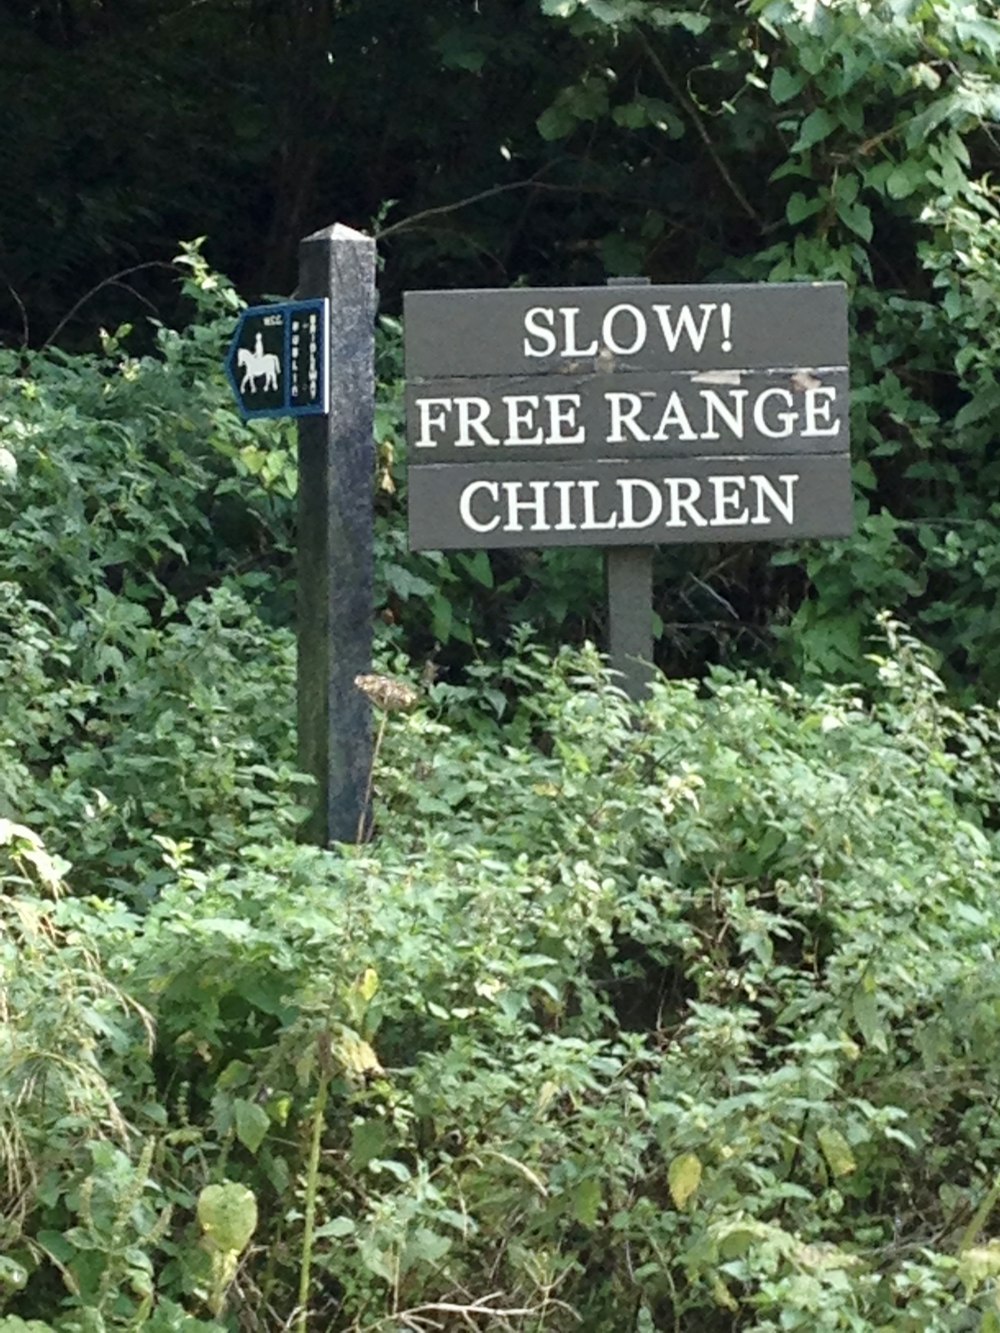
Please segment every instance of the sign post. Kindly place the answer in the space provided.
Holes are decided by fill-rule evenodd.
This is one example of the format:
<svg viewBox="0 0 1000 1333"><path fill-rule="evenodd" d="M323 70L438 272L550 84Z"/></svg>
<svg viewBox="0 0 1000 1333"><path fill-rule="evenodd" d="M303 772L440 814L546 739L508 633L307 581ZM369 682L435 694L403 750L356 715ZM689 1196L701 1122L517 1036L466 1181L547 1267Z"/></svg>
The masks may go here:
<svg viewBox="0 0 1000 1333"><path fill-rule="evenodd" d="M623 689L632 700L639 701L647 692L654 651L652 627L653 593L652 577L653 547L636 545L629 547L607 547L604 552L605 603L607 616L607 649L612 668L620 673ZM612 288L635 284L649 286L649 279L610 278L606 284Z"/></svg>
<svg viewBox="0 0 1000 1333"><path fill-rule="evenodd" d="M375 243L372 239L337 223L302 240L299 255L299 292L308 303L329 303L328 340L324 362L328 392L328 412L304 416L299 425L298 554L298 739L300 768L317 782L314 808L304 836L323 847L333 841L353 842L370 824L368 792L372 761L371 713L368 699L355 685L355 677L371 671L373 596L373 563Z"/></svg>
<svg viewBox="0 0 1000 1333"><path fill-rule="evenodd" d="M663 543L751 541L846 536L853 530L849 445L846 287L825 282L651 286L636 281L610 287L412 292L405 296L410 545L416 550L594 545L622 550L622 559L607 562L612 655L634 697L645 688L641 660L650 658L650 566L635 549Z"/></svg>

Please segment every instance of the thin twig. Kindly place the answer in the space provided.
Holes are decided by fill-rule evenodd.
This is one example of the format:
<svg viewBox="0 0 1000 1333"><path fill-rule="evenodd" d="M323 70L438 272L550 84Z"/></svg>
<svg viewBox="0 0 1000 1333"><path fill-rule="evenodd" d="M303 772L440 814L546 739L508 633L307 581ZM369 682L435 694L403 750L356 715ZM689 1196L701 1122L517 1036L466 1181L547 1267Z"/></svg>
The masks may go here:
<svg viewBox="0 0 1000 1333"><path fill-rule="evenodd" d="M22 348L28 348L30 337L29 321L25 306L19 295L7 277L4 274L2 278L4 284L17 305L21 316L22 324Z"/></svg>
<svg viewBox="0 0 1000 1333"><path fill-rule="evenodd" d="M109 285L118 287L127 292L137 301L145 306L157 316L159 311L155 303L144 296L135 288L124 282L115 280L111 280Z"/></svg>
<svg viewBox="0 0 1000 1333"><path fill-rule="evenodd" d="M373 788L375 768L386 728L389 714L385 712L382 717L373 750L366 786L364 798L359 816L356 838L356 844L360 846L364 842Z"/></svg>
<svg viewBox="0 0 1000 1333"><path fill-rule="evenodd" d="M330 1080L329 1070L321 1070L312 1119L310 1148L306 1176L305 1206L298 1301L298 1318L295 1326L299 1333L307 1333L316 1207L319 1179L320 1152Z"/></svg>
<svg viewBox="0 0 1000 1333"><path fill-rule="evenodd" d="M491 187L449 204L437 206L417 212L409 217L375 232L376 241L382 240L391 235L412 227L428 217L447 214L489 198L516 190L538 186L541 175L555 164L548 163L532 176L524 180Z"/></svg>
<svg viewBox="0 0 1000 1333"><path fill-rule="evenodd" d="M652 65L687 114L707 149L725 183L745 213L759 225L762 219L733 177L714 144L695 105L669 72L653 47L647 35L640 30L639 37Z"/></svg>
<svg viewBox="0 0 1000 1333"><path fill-rule="evenodd" d="M103 279L78 300L58 323L42 345L41 350L45 350L50 347L61 332L87 302L106 286L120 284L121 280L139 272L154 268L164 268L174 273L178 272L174 265L165 261L148 261L141 264L129 267Z"/></svg>
<svg viewBox="0 0 1000 1333"><path fill-rule="evenodd" d="M547 1300L541 1305L517 1307L499 1307L491 1303L500 1293L464 1305L456 1302L430 1302L398 1312L365 1326L365 1333L375 1333L388 1324L402 1320L413 1323L415 1327L432 1325L434 1321L429 1320L428 1316L435 1314L452 1314L460 1316L467 1322L471 1322L473 1316L489 1316L504 1321L516 1318L530 1318L544 1313L547 1308L557 1307L579 1321L580 1317L575 1310L564 1302L556 1300Z"/></svg>

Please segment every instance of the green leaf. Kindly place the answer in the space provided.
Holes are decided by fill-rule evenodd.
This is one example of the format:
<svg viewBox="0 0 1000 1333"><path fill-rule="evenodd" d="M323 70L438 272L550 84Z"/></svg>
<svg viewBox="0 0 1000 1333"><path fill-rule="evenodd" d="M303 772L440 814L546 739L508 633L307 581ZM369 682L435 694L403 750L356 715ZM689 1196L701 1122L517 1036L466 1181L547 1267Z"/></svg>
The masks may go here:
<svg viewBox="0 0 1000 1333"><path fill-rule="evenodd" d="M668 1183L672 1199L677 1209L682 1209L698 1189L702 1175L702 1165L699 1158L693 1153L685 1153L677 1156L672 1160L668 1168Z"/></svg>
<svg viewBox="0 0 1000 1333"><path fill-rule="evenodd" d="M340 1216L334 1218L318 1227L314 1233L317 1238L328 1237L343 1238L356 1232L356 1225L350 1217Z"/></svg>
<svg viewBox="0 0 1000 1333"><path fill-rule="evenodd" d="M624 7L620 4L612 3L612 0L582 0L583 5L590 14L599 21L613 27L624 20L625 14Z"/></svg>
<svg viewBox="0 0 1000 1333"><path fill-rule="evenodd" d="M862 238L865 242L872 240L873 228L871 213L868 207L859 203L838 203L836 207L837 215L846 226Z"/></svg>
<svg viewBox="0 0 1000 1333"><path fill-rule="evenodd" d="M778 66L773 70L770 87L770 92L772 99L776 104L781 105L789 101L800 92L808 77L805 71L792 71L782 66Z"/></svg>
<svg viewBox="0 0 1000 1333"><path fill-rule="evenodd" d="M874 1049L884 1053L888 1050L885 1032L879 1020L878 1009L874 993L873 984L867 976L860 986L855 990L852 1001L852 1012L858 1028L866 1043Z"/></svg>
<svg viewBox="0 0 1000 1333"><path fill-rule="evenodd" d="M645 107L641 101L635 99L634 101L614 107L612 111L612 118L615 123L626 128L640 128L649 123Z"/></svg>
<svg viewBox="0 0 1000 1333"><path fill-rule="evenodd" d="M568 112L564 107L552 106L547 109L537 119L536 126L541 137L547 141L551 141L565 137L570 134L577 124L577 118Z"/></svg>
<svg viewBox="0 0 1000 1333"><path fill-rule="evenodd" d="M221 1184L210 1185L203 1188L197 1201L197 1217L205 1236L222 1252L240 1254L249 1242L257 1226L257 1201L252 1191L237 1183L227 1181Z"/></svg>
<svg viewBox="0 0 1000 1333"><path fill-rule="evenodd" d="M962 1251L959 1262L958 1273L964 1285L967 1300L987 1282L995 1280L1000 1274L1000 1240L993 1239L982 1245L971 1247Z"/></svg>
<svg viewBox="0 0 1000 1333"><path fill-rule="evenodd" d="M356 985L357 993L363 1002L368 1003L373 999L379 988L379 979L377 971L371 967L367 967Z"/></svg>
<svg viewBox="0 0 1000 1333"><path fill-rule="evenodd" d="M821 107L816 109L807 116L802 123L799 135L791 150L792 153L803 152L826 139L837 127L839 122L826 108Z"/></svg>
<svg viewBox="0 0 1000 1333"><path fill-rule="evenodd" d="M891 171L885 182L885 190L892 199L901 200L909 196L915 191L925 178L924 171L918 163L909 160Z"/></svg>
<svg viewBox="0 0 1000 1333"><path fill-rule="evenodd" d="M699 35L706 31L711 21L708 15L688 10L666 9L655 7L649 11L648 21L654 26L665 30L676 27L681 27L693 35Z"/></svg>
<svg viewBox="0 0 1000 1333"><path fill-rule="evenodd" d="M452 636L453 614L452 604L445 595L439 593L434 599L432 606L432 632L435 638L442 644L446 644Z"/></svg>
<svg viewBox="0 0 1000 1333"><path fill-rule="evenodd" d="M839 1178L853 1173L856 1169L856 1162L848 1143L842 1134L832 1126L824 1125L817 1130L817 1140L832 1175Z"/></svg>
<svg viewBox="0 0 1000 1333"><path fill-rule="evenodd" d="M573 1211L576 1220L588 1228L592 1228L596 1226L602 1198L602 1193L599 1181L591 1176L578 1182L573 1189L572 1193Z"/></svg>
<svg viewBox="0 0 1000 1333"><path fill-rule="evenodd" d="M236 1132L238 1139L251 1153L256 1154L269 1128L270 1120L265 1110L256 1103L238 1097L234 1102L234 1109Z"/></svg>
<svg viewBox="0 0 1000 1333"><path fill-rule="evenodd" d="M461 561L470 576L481 586L488 589L493 589L494 581L492 569L487 551L479 550L469 555L462 555Z"/></svg>
<svg viewBox="0 0 1000 1333"><path fill-rule="evenodd" d="M800 191L796 191L791 196L786 206L786 218L789 223L794 225L822 210L825 201L819 196L808 197Z"/></svg>
<svg viewBox="0 0 1000 1333"><path fill-rule="evenodd" d="M1000 386L993 384L989 384L960 409L954 419L955 427L961 429L983 419L994 415L1000 407Z"/></svg>
<svg viewBox="0 0 1000 1333"><path fill-rule="evenodd" d="M350 1156L351 1163L356 1171L361 1171L371 1162L378 1157L386 1150L391 1138L388 1128L382 1120L372 1119L357 1122L352 1126Z"/></svg>

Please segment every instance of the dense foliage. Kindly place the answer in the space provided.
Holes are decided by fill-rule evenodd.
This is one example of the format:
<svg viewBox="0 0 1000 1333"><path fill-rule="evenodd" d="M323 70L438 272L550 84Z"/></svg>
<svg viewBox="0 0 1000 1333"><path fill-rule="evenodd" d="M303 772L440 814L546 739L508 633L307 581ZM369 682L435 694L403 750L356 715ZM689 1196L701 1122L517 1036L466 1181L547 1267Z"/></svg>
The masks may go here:
<svg viewBox="0 0 1000 1333"><path fill-rule="evenodd" d="M140 916L114 897L68 897L74 873L22 822L0 819L5 1021L2 1051L5 1333L30 1316L58 1329L450 1328L463 1308L477 1328L510 1329L995 1329L1000 1250L988 1224L999 1192L996 841L982 823L996 790L994 714L954 715L919 650L891 625L873 703L839 688L811 698L718 673L706 689L663 683L637 718L588 653L549 658L529 645L464 688L434 685L412 715L392 717L379 774L379 833L373 845L321 853L284 837L285 808L259 813L268 775L242 770L222 789L151 785L164 873L156 901ZM211 690L215 732L230 736L247 720L242 635L259 628L254 715L285 722L271 765L287 761L292 710L285 644L219 592L201 608L212 657L191 656L192 697ZM29 809L52 780L15 761L39 677L5 687L2 761ZM43 611L20 602L54 698L66 668ZM259 812L238 847L226 835L232 804ZM89 836L86 812L61 835ZM224 830L193 846L191 828Z"/></svg>
<svg viewBox="0 0 1000 1333"><path fill-rule="evenodd" d="M638 711L611 685L593 649L552 652L511 621L508 653L470 641L465 672L434 673L402 652L468 598L467 638L490 602L489 564L405 556L399 535L398 475L384 450L378 522L381 668L420 692L413 712L389 715L375 778L378 824L371 844L318 852L294 841L308 789L295 773L290 557L294 456L282 428L242 429L218 379L218 351L235 299L192 249L184 259L203 318L138 359L108 336L99 355L7 357L0 506L0 938L1 1333L354 1329L636 1330L996 1330L1000 1316L997 970L996 712L953 708L924 649L884 618L862 687L767 685L718 668L703 683L662 681ZM398 409L388 388L378 410L387 439ZM383 367L391 377L396 340L386 328Z"/></svg>
<svg viewBox="0 0 1000 1333"><path fill-rule="evenodd" d="M0 390L0 1333L200 1333L424 1330L1000 1333L998 710L996 448L1000 225L992 183L1000 93L1000 23L984 0L762 0L669 7L654 0L531 0L405 6L397 0L36 0L0 6L5 108L0 275L9 285ZM403 285L585 281L642 270L658 280L843 278L851 289L857 537L843 544L660 552L657 605L664 676L641 708L627 704L586 639L601 631L597 552L408 554L397 295ZM382 233L376 526L378 669L417 692L413 711L388 714L374 777L377 817L372 842L320 852L295 839L311 789L294 767L294 434L280 423L240 424L220 372L240 299L202 255L222 256L248 291L293 285L291 237L329 220L331 197L341 219ZM73 308L106 271L138 262L168 263L102 288ZM152 298L168 318L119 322Z"/></svg>
<svg viewBox="0 0 1000 1333"><path fill-rule="evenodd" d="M658 659L673 674L702 670L706 662L776 659L793 672L853 678L865 630L881 606L892 606L944 654L949 683L995 698L1000 686L994 589L1000 557L995 538L996 303L1000 297L1000 235L994 187L1000 102L1000 21L990 0L717 0L671 5L655 0L446 0L419 6L404 0L22 0L0 3L0 89L9 125L0 148L0 322L8 342L79 344L97 323L138 322L151 300L169 324L177 307L169 262L180 238L208 234L207 253L249 295L293 288L297 238L334 218L379 235L383 313L395 316L403 287L602 282L606 274L645 273L657 281L843 278L851 288L855 466L859 528L855 540L772 558L767 548L674 548L661 554L657 579ZM551 605L560 636L600 638L600 567L592 554L559 552L443 571L433 637L454 649L471 600L489 587L487 626L509 622L524 598ZM114 272L145 267L89 292Z"/></svg>

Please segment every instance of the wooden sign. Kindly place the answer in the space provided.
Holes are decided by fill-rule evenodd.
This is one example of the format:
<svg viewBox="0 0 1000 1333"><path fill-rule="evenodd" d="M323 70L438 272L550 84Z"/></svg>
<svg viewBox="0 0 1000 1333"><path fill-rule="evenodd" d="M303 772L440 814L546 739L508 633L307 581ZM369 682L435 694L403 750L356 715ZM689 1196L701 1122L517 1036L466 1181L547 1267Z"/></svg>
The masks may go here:
<svg viewBox="0 0 1000 1333"><path fill-rule="evenodd" d="M405 300L410 545L414 549L574 545L640 545L672 542L757 540L848 535L852 528L849 451L846 288L840 283L535 289L407 293Z"/></svg>

